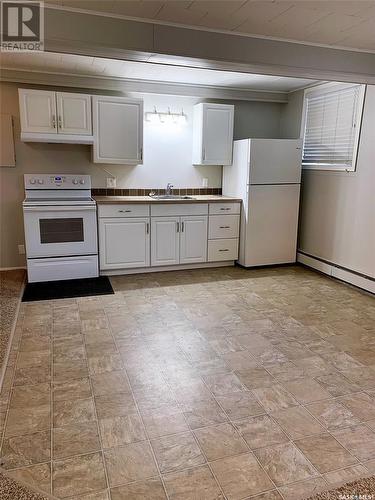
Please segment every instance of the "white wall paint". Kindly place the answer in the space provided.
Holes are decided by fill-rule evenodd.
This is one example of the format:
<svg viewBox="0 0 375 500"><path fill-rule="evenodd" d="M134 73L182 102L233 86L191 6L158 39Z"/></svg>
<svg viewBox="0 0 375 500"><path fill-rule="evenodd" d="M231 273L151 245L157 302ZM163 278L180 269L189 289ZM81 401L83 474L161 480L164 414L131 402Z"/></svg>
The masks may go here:
<svg viewBox="0 0 375 500"><path fill-rule="evenodd" d="M375 86L368 86L365 101L356 172L351 173L335 172L303 171L303 183L299 241L299 250L306 253L346 268L366 275L375 278L375 135Z"/></svg>
<svg viewBox="0 0 375 500"><path fill-rule="evenodd" d="M142 165L133 166L115 166L109 165L105 167L118 178L118 187L141 188L164 188L169 181L176 187L202 187L202 179L206 176L209 180L209 187L221 187L221 167L214 166L202 167L192 167L192 124L193 106L197 100L193 98L155 95L141 95L144 100L144 112L153 111L155 105L158 111L167 112L169 106L172 113L183 111L187 116L186 123L178 126L167 124L144 122L144 161ZM108 175L96 164L92 176L95 187L105 187L104 179Z"/></svg>
<svg viewBox="0 0 375 500"><path fill-rule="evenodd" d="M102 167L91 162L91 147L82 145L31 143L23 143L19 141L20 133L18 96L18 85L9 83L0 83L1 112L11 114L14 118L15 130L16 168L0 168L0 182L1 186L0 213L1 234L0 251L0 268L24 265L24 257L17 254L17 245L24 243L22 208L22 201L24 197L23 182L23 173L79 173L91 175L93 187L105 187L107 174ZM155 125L145 122L144 137L144 164L136 166L107 165L103 166L117 177L117 187L130 188L164 188L169 181L176 187L201 187L203 178L208 177L208 187L221 187L221 167L213 166L194 167L191 162L192 154L192 119L193 105L198 102L198 98L148 94L143 94L145 111L152 111L155 105L159 111L167 111L169 105L172 112L184 110L187 115L187 124L176 128L163 125ZM235 138L248 137L278 137L280 117L283 104L235 101Z"/></svg>

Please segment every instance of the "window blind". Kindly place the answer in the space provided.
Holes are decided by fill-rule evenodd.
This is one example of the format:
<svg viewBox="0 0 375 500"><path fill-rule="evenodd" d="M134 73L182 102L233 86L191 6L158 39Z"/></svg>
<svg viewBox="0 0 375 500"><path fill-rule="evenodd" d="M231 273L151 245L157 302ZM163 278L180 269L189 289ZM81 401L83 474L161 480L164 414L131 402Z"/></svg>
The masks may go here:
<svg viewBox="0 0 375 500"><path fill-rule="evenodd" d="M357 85L329 91L315 93L306 96L306 116L302 165L308 167L335 169L353 169L355 151L358 138L357 129L360 125L362 101L362 85Z"/></svg>

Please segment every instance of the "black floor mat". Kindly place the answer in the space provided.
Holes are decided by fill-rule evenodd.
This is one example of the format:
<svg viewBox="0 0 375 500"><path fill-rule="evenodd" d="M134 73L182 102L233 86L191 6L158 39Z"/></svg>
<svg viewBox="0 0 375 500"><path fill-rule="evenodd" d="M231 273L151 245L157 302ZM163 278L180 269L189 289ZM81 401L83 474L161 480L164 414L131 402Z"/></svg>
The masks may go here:
<svg viewBox="0 0 375 500"><path fill-rule="evenodd" d="M102 277L79 279L54 281L35 283L27 283L24 292L22 299L23 302L69 298L101 295L110 294L114 294L109 278L105 276L100 276Z"/></svg>

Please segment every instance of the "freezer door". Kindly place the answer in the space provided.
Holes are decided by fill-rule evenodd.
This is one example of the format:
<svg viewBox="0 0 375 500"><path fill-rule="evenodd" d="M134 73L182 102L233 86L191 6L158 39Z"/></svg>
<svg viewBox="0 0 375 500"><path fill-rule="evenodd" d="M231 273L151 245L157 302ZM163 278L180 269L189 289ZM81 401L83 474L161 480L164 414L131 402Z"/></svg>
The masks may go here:
<svg viewBox="0 0 375 500"><path fill-rule="evenodd" d="M252 139L250 147L250 184L266 184L299 183L301 178L302 140L276 139Z"/></svg>
<svg viewBox="0 0 375 500"><path fill-rule="evenodd" d="M247 267L254 266L289 263L296 262L296 249L300 185L265 185L263 186L251 186L249 190L248 209L242 221L241 236L241 247L239 263Z"/></svg>

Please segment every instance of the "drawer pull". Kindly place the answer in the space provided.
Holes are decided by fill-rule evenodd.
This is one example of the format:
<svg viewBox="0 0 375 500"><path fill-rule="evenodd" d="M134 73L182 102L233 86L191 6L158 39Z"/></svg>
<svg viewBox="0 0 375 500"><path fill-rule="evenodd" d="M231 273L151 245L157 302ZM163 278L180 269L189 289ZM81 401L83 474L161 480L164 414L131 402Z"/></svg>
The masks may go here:
<svg viewBox="0 0 375 500"><path fill-rule="evenodd" d="M219 252L224 252L229 251L229 249L219 249Z"/></svg>
<svg viewBox="0 0 375 500"><path fill-rule="evenodd" d="M133 211L128 209L126 210L118 210L119 213L129 213Z"/></svg>
<svg viewBox="0 0 375 500"><path fill-rule="evenodd" d="M220 229L230 229L230 226L219 226Z"/></svg>
<svg viewBox="0 0 375 500"><path fill-rule="evenodd" d="M220 210L225 211L231 210L231 208L229 207L221 207Z"/></svg>

